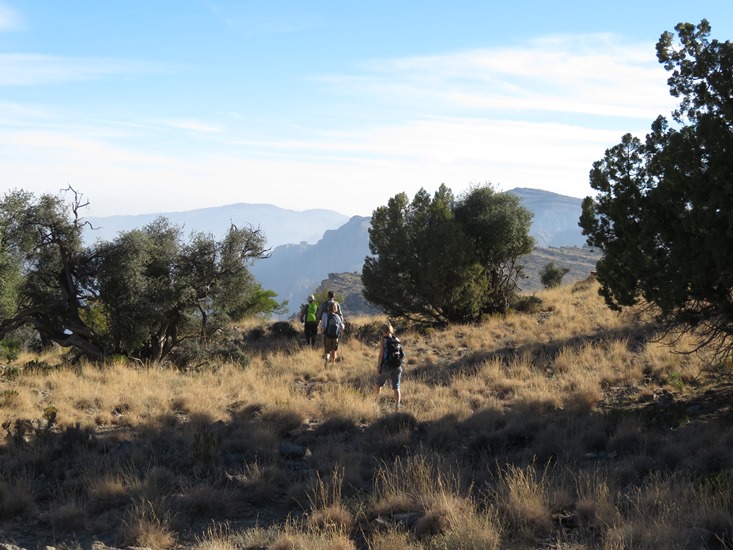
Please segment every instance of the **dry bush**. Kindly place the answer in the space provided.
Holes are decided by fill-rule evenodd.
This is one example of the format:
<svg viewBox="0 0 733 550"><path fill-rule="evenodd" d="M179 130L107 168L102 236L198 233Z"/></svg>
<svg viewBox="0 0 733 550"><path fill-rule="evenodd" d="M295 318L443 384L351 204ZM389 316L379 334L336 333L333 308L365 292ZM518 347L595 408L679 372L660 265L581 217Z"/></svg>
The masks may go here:
<svg viewBox="0 0 733 550"><path fill-rule="evenodd" d="M13 476L9 479L5 477L5 474L0 474L0 519L10 519L17 516L22 517L36 513L36 507L35 498L31 482L27 475L23 474L17 476Z"/></svg>
<svg viewBox="0 0 733 550"><path fill-rule="evenodd" d="M700 533L694 531L694 511L701 501L695 497L694 485L684 476L652 474L639 486L629 488L619 501L618 506L622 519L609 529L606 535L607 540L625 547L646 549L659 548L676 548L708 547L700 544Z"/></svg>
<svg viewBox="0 0 733 550"><path fill-rule="evenodd" d="M463 483L457 465L449 463L437 456L432 461L423 456L411 456L403 460L398 460L393 464L383 466L375 483L372 511L378 516L398 517L413 512L419 513L419 517L415 522L413 528L415 535L422 540L425 548L499 548L500 528L494 514L477 511L474 502L461 491Z"/></svg>
<svg viewBox="0 0 733 550"><path fill-rule="evenodd" d="M158 515L152 503L143 501L136 504L133 508L129 509L126 517L118 528L117 535L122 543L129 546L144 547L163 550L173 548L176 544L175 531L171 528L169 520Z"/></svg>
<svg viewBox="0 0 733 550"><path fill-rule="evenodd" d="M68 532L77 532L84 531L88 526L90 519L88 511L85 506L74 498L71 498L65 501L56 502L51 505L47 514L41 518L44 523L49 526L55 531Z"/></svg>
<svg viewBox="0 0 733 550"><path fill-rule="evenodd" d="M548 480L544 475L538 478L537 470L532 466L521 468L510 465L500 470L494 492L497 507L500 512L520 534L524 538L531 539L539 535L545 535L551 531L552 525Z"/></svg>
<svg viewBox="0 0 733 550"><path fill-rule="evenodd" d="M461 494L461 481L455 466L450 466L438 458L432 463L421 457L415 456L399 461L392 466L384 466L380 471L375 487L371 512L376 518L384 518L396 526L386 532L377 530L372 533L369 544L369 548L393 548L401 545L405 548L459 548L484 549L499 548L501 530L495 514L485 511L479 512L471 499ZM404 522L421 542L412 542L409 535L398 530L397 526Z"/></svg>
<svg viewBox="0 0 733 550"><path fill-rule="evenodd" d="M269 548L284 530L284 526L271 526L267 528L257 526L244 529L234 529L225 524L215 524L206 530L204 534L196 537L196 544L192 547L196 550L232 550L245 549L252 550Z"/></svg>
<svg viewBox="0 0 733 550"><path fill-rule="evenodd" d="M234 529L226 523L214 523L201 534L195 537L195 543L191 546L192 550L234 550L245 549L252 550L269 548L280 534L283 529L278 527L263 528L258 526L246 529Z"/></svg>
<svg viewBox="0 0 733 550"><path fill-rule="evenodd" d="M598 529L607 529L619 524L621 518L616 506L608 478L606 473L598 470L594 470L590 472L580 472L576 482L577 500L575 504L575 515L580 526L584 528Z"/></svg>
<svg viewBox="0 0 733 550"><path fill-rule="evenodd" d="M193 548L195 550L238 550L238 547L234 541L230 538L202 538L198 540Z"/></svg>
<svg viewBox="0 0 733 550"><path fill-rule="evenodd" d="M351 530L354 520L351 512L342 505L338 504L324 507L315 510L309 515L307 525L309 529L323 531L335 531L341 533L346 534Z"/></svg>
<svg viewBox="0 0 733 550"><path fill-rule="evenodd" d="M328 527L323 529L318 526L312 526L289 518L284 523L283 527L275 534L271 543L267 546L268 550L309 550L313 549L336 550L356 550L356 546L346 533Z"/></svg>
<svg viewBox="0 0 733 550"><path fill-rule="evenodd" d="M501 527L497 517L493 510L478 512L470 499L452 494L443 493L439 495L431 495L431 501L424 503L425 512L417 521L414 526L415 535L423 542L426 548L456 548L482 550L499 549L501 541Z"/></svg>
<svg viewBox="0 0 733 550"><path fill-rule="evenodd" d="M455 489L460 484L453 474L454 468L443 462L436 456L431 460L425 455L414 455L403 458L396 458L392 461L383 461L376 473L374 490L372 494L373 501L372 506L374 510L384 512L385 508L382 502L402 502L410 508L399 510L400 512L423 511L423 504L451 489Z"/></svg>
<svg viewBox="0 0 733 550"><path fill-rule="evenodd" d="M239 509L239 503L242 496L238 491L230 487L220 487L202 483L194 486L185 488L172 499L172 508L179 511L185 517L191 518L196 517L221 518L233 517Z"/></svg>
<svg viewBox="0 0 733 550"><path fill-rule="evenodd" d="M395 529L387 532L378 532L372 533L367 542L369 550L420 550L424 548L422 544L410 540L410 535L406 532Z"/></svg>
<svg viewBox="0 0 733 550"><path fill-rule="evenodd" d="M87 486L86 493L92 508L98 511L104 511L122 506L130 501L129 489L119 474L111 473L105 475L91 477L87 482Z"/></svg>
<svg viewBox="0 0 733 550"><path fill-rule="evenodd" d="M138 500L154 503L178 490L179 486L179 479L173 472L166 468L161 466L153 466L141 472L138 468L135 470L131 468L128 470L127 484L131 487L134 497ZM142 477L138 476L142 472Z"/></svg>
<svg viewBox="0 0 733 550"><path fill-rule="evenodd" d="M342 493L345 468L337 465L326 479L317 474L318 485L317 483L317 490L313 493L312 503L314 507L322 507L342 504Z"/></svg>
<svg viewBox="0 0 733 550"><path fill-rule="evenodd" d="M629 500L632 507L624 516L623 521L609 528L604 534L604 540L610 545L621 548L631 548L645 550L655 550L661 548L679 550L690 548L708 548L708 546L700 544L700 537L690 532L689 525L687 521L680 521L679 512L675 508L678 503L655 503L654 510L646 510L638 508L640 502L632 495Z"/></svg>
<svg viewBox="0 0 733 550"><path fill-rule="evenodd" d="M576 414L586 414L597 410L598 403L603 399L603 393L598 378L592 374L584 372L575 372L562 377L562 387L563 401L562 408Z"/></svg>
<svg viewBox="0 0 733 550"><path fill-rule="evenodd" d="M463 435L459 427L459 421L457 417L451 415L438 418L435 422L431 422L425 426L425 439L430 448L439 451L448 452L454 449L463 440Z"/></svg>
<svg viewBox="0 0 733 550"><path fill-rule="evenodd" d="M356 544L345 535L338 533L327 532L321 533L308 533L285 533L278 536L275 540L268 548L268 550L311 550L317 548L320 550L356 550Z"/></svg>
<svg viewBox="0 0 733 550"><path fill-rule="evenodd" d="M497 550L502 547L501 535L502 531L496 520L488 517L469 517L468 521L456 522L451 530L431 538L425 542L423 547L427 550L441 550L447 548L459 548L463 550Z"/></svg>
<svg viewBox="0 0 733 550"><path fill-rule="evenodd" d="M333 437L316 446L310 461L316 469L323 470L333 466L344 469L343 480L344 493L349 496L369 489L374 471L374 457L364 453L363 449L358 448L351 445L345 448L340 437Z"/></svg>
<svg viewBox="0 0 733 550"><path fill-rule="evenodd" d="M266 506L272 502L278 486L287 482L277 464L266 464L256 460L250 463L246 463L227 475L230 481L237 489L235 496L236 501L245 502L254 506L261 507Z"/></svg>
<svg viewBox="0 0 733 550"><path fill-rule="evenodd" d="M627 416L622 418L615 427L615 431L608 441L607 449L612 452L622 456L636 455L645 453L649 447L648 441L649 435L642 420L635 416Z"/></svg>

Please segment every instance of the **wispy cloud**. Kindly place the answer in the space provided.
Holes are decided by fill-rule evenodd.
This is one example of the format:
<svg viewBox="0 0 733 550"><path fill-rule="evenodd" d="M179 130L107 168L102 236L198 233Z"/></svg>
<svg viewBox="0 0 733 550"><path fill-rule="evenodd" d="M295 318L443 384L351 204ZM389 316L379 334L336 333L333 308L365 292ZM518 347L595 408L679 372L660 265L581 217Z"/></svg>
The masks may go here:
<svg viewBox="0 0 733 550"><path fill-rule="evenodd" d="M20 86L53 84L95 79L115 75L135 73L155 73L170 69L148 63L111 59L74 58L22 53L6 53L0 55L0 86Z"/></svg>
<svg viewBox="0 0 733 550"><path fill-rule="evenodd" d="M164 122L168 127L204 134L217 134L221 133L225 130L220 126L200 121L192 120L169 120Z"/></svg>
<svg viewBox="0 0 733 550"><path fill-rule="evenodd" d="M274 0L268 0L268 2L248 2L230 3L225 6L220 2L212 1L203 2L210 12L229 29L244 36L251 37L301 32L321 27L324 23L319 17L315 16L309 8L307 3L303 3L301 8L299 3L289 3L285 6Z"/></svg>
<svg viewBox="0 0 733 550"><path fill-rule="evenodd" d="M21 15L16 11L1 3L0 4L0 32L21 30L23 27L23 23Z"/></svg>
<svg viewBox="0 0 733 550"><path fill-rule="evenodd" d="M667 111L673 103L666 91L666 74L655 58L653 44L625 44L611 34L544 37L524 46L470 50L441 55L373 61L366 65L364 75L322 76L321 80L338 89L362 96L380 97L385 101L398 104L408 112L427 110L434 113L451 113L458 109L477 112L518 113L523 111L603 116L648 118Z"/></svg>

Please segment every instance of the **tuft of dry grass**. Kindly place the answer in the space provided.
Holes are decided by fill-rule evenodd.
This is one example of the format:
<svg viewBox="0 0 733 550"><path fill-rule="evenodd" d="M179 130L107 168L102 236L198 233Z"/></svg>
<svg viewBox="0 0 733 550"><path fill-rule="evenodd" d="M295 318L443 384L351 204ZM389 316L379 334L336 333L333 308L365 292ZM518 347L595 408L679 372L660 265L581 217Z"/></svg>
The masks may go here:
<svg viewBox="0 0 733 550"><path fill-rule="evenodd" d="M425 547L418 542L412 541L408 533L402 531L392 530L387 532L378 532L372 535L368 543L368 550L420 550Z"/></svg>
<svg viewBox="0 0 733 550"><path fill-rule="evenodd" d="M55 503L51 506L47 515L42 518L44 523L51 527L54 531L67 532L80 532L86 530L90 520L88 511L84 505L76 500L72 498L68 500Z"/></svg>
<svg viewBox="0 0 733 550"><path fill-rule="evenodd" d="M499 511L517 531L522 538L531 539L538 534L547 534L552 530L552 524L548 480L545 475L539 476L534 466L522 468L510 465L499 471L494 494Z"/></svg>
<svg viewBox="0 0 733 550"><path fill-rule="evenodd" d="M605 530L619 524L621 518L607 478L602 472L596 470L581 473L576 481L577 493L577 499L575 503L575 515L581 527L597 530Z"/></svg>
<svg viewBox="0 0 733 550"><path fill-rule="evenodd" d="M171 528L169 520L159 517L152 503L142 501L129 511L128 518L122 521L117 534L122 543L129 546L146 547L155 549L168 550L176 545L175 531Z"/></svg>
<svg viewBox="0 0 733 550"><path fill-rule="evenodd" d="M27 474L21 473L19 475L13 476L9 479L0 473L0 519L11 519L15 517L29 515L36 513L37 508L32 484Z"/></svg>

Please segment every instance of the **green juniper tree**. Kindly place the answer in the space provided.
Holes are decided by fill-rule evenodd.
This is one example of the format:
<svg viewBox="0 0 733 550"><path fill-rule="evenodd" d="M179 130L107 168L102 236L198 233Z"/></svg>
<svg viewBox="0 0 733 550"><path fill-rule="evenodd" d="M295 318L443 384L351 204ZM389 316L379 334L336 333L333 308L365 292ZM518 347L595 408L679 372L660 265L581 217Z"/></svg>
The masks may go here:
<svg viewBox="0 0 733 550"><path fill-rule="evenodd" d="M733 43L709 39L710 26L705 19L698 26L682 22L675 27L677 36L665 31L657 44L657 58L671 74L668 80L671 94L681 99L679 106L672 114L672 124L663 117L657 117L644 141L627 133L619 144L607 150L603 158L593 164L589 182L598 195L584 199L580 224L591 245L601 248L605 254L596 267L601 293L610 307L617 309L642 303L655 307L659 318L669 329L694 332L701 338L700 345L714 344L724 356L733 351L733 172Z"/></svg>
<svg viewBox="0 0 733 550"><path fill-rule="evenodd" d="M505 310L516 292L523 269L517 260L534 249L534 241L529 234L532 216L530 211L521 206L517 197L506 193L496 193L491 186L476 186L457 200L449 188L443 184L432 197L422 188L410 202L404 192L395 196L374 211L369 232L371 256L366 257L362 272L365 298L392 316L438 324L476 321L484 314Z"/></svg>
<svg viewBox="0 0 733 550"><path fill-rule="evenodd" d="M570 268L561 266L557 266L553 261L546 263L540 271L540 281L545 288L554 288L560 286L563 278L570 270Z"/></svg>

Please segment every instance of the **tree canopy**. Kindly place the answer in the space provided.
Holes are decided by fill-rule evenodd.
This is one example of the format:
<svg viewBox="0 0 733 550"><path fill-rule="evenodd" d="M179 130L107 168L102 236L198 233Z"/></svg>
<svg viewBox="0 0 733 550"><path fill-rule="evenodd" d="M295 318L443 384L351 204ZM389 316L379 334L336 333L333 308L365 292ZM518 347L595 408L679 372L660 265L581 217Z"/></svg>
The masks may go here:
<svg viewBox="0 0 733 550"><path fill-rule="evenodd" d="M671 329L696 332L701 338L701 345L714 344L727 356L733 349L733 249L730 245L733 238L733 44L710 39L710 25L704 19L700 24L680 23L675 27L676 33L664 32L657 44L657 58L671 74L668 80L671 95L680 98L680 105L672 114L672 122L660 116L653 123L645 141L626 133L619 144L607 150L603 158L593 164L589 182L599 195L584 199L580 224L590 244L601 248L605 254L596 267L601 293L610 307L618 309L643 303L655 307L661 320Z"/></svg>
<svg viewBox="0 0 733 550"><path fill-rule="evenodd" d="M560 286L563 278L570 270L568 267L556 265L552 260L542 267L540 271L540 281L545 288L554 288Z"/></svg>
<svg viewBox="0 0 733 550"><path fill-rule="evenodd" d="M505 310L516 293L519 279L523 274L518 259L534 250L534 240L529 234L533 214L521 205L517 196L505 193L498 193L489 185L474 187L457 200L447 186L441 185L432 198L424 189L419 190L411 202L404 193L396 194L387 204L374 210L369 232L371 256L366 257L362 272L365 298L392 316L440 324L477 321L484 314Z"/></svg>
<svg viewBox="0 0 733 550"><path fill-rule="evenodd" d="M162 217L143 228L122 233L112 241L100 241L91 246L84 246L82 240L83 220L79 213L85 205L79 194L70 189L74 197L68 203L61 196L43 195L37 198L25 191L9 192L0 203L0 238L3 244L0 259L0 279L5 283L0 298L0 338L26 324L35 328L43 342L72 347L89 357L99 359L109 354L123 354L147 360L161 360L181 341L191 338L205 339L225 321L261 312L273 312L280 306L258 284L248 269L251 262L266 255L264 236L257 230L232 226L224 238L218 241L208 234L196 233L184 241L181 229Z"/></svg>

